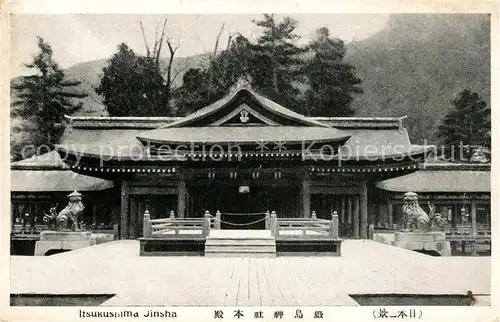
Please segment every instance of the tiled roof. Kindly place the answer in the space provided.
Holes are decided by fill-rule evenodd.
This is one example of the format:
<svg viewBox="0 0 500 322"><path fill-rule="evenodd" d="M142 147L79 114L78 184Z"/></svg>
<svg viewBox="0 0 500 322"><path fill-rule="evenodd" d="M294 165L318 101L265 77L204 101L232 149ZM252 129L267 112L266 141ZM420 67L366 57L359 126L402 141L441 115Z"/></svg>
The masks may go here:
<svg viewBox="0 0 500 322"><path fill-rule="evenodd" d="M395 178L380 181L375 185L380 189L397 192L406 192L410 191L417 192L447 192L454 193L477 192L491 192L491 186L490 182L491 178L491 171L460 170L458 166L455 170L448 169L442 170L428 170L424 169L416 172Z"/></svg>
<svg viewBox="0 0 500 322"><path fill-rule="evenodd" d="M182 119L181 117L99 117L77 116L64 116L72 128L96 128L100 129L109 128L122 129L126 128L135 129L154 129Z"/></svg>
<svg viewBox="0 0 500 322"><path fill-rule="evenodd" d="M141 141L165 143L190 143L194 142L215 143L233 143L237 144L261 142L269 142L298 143L312 141L321 142L346 140L350 137L342 131L333 128L319 127L287 126L258 126L248 127L215 126L211 127L196 127L198 128L186 127L173 128L167 127L153 130L138 136Z"/></svg>
<svg viewBox="0 0 500 322"><path fill-rule="evenodd" d="M359 129L374 128L403 128L403 120L408 117L405 116L401 117L309 117L313 120L319 121L333 127L342 129L347 128L355 128Z"/></svg>
<svg viewBox="0 0 500 322"><path fill-rule="evenodd" d="M147 133L159 133L166 130L174 130L174 128L162 128L151 131L147 128L122 127L118 124L122 122L120 118L114 118L113 123L118 126L110 127L104 125L100 126L74 126L70 125L62 136L58 150L62 152L73 151L72 153L81 153L94 156L115 154L119 151L122 158L127 159L139 157L143 154L142 145L135 137L143 137ZM341 122L345 125L339 128L338 133L350 137L340 150L344 158L356 157L356 154L377 155L392 155L398 152L415 152L420 148L411 144L406 128L400 128L396 119L390 120L392 126L375 126L372 118L352 118L348 121L344 118ZM214 139L204 129L196 128L188 131L180 130L185 140L191 134L190 140L204 136L207 142ZM259 137L258 131L260 127L255 127L249 130L242 130L242 128L236 128L232 131L243 133L243 131L251 132L254 139ZM314 127L305 127L304 131L313 133L318 129L322 131L336 131L331 128L320 128ZM207 130L216 132L218 136L228 137L228 132L217 130ZM372 124L370 127L364 126L358 129L359 123ZM125 117L123 123L130 122ZM333 123L336 118L329 118ZM276 131L287 131L285 130L272 130Z"/></svg>
<svg viewBox="0 0 500 322"><path fill-rule="evenodd" d="M120 159L130 159L144 155L142 145L136 138L146 141L150 140L174 142L252 142L264 140L268 141L323 140L339 140L350 136L341 149L341 156L347 159L371 156L392 156L425 153L427 148L411 145L406 129L402 125L403 117L392 118L382 117L307 117L292 111L262 96L248 88L242 88L229 94L220 100L183 118L125 117L72 117L57 149L61 152L79 153L91 156L114 155L120 150ZM248 95L241 98L253 99L270 112L285 118L294 120L294 124L305 126L252 126L230 127L220 126L216 127L200 126L203 122L198 122L197 128L190 126L191 123L207 117L229 105L239 95Z"/></svg>
<svg viewBox="0 0 500 322"><path fill-rule="evenodd" d="M69 169L69 166L64 163L61 159L59 155L56 151L52 151L41 155L35 155L29 158L25 159L15 162L11 163L11 169L40 169L38 170L47 169Z"/></svg>
<svg viewBox="0 0 500 322"><path fill-rule="evenodd" d="M120 155L122 159L140 158L143 154L143 145L135 137L144 132L144 129L126 128L76 128L68 127L61 138L59 145L56 145L56 150L63 154L67 153L74 154L88 155L94 157L114 155Z"/></svg>
<svg viewBox="0 0 500 322"><path fill-rule="evenodd" d="M82 191L103 190L113 187L113 182L111 181L92 177L75 173L70 170L68 165L64 163L56 151L52 151L41 155L36 155L30 158L15 162L11 164L10 178L11 180L11 191L18 192L67 191Z"/></svg>
<svg viewBox="0 0 500 322"><path fill-rule="evenodd" d="M51 192L55 191L68 192L76 190L77 191L91 191L107 189L113 187L113 182L89 176L78 174L69 170L11 170L10 174L11 184L11 191L16 192Z"/></svg>

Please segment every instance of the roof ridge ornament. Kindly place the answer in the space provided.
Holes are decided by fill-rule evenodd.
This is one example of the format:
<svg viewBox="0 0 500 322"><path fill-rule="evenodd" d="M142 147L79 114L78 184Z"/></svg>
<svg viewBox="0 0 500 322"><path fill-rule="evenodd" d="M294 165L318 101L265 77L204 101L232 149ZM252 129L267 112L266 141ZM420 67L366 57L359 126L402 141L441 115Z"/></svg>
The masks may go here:
<svg viewBox="0 0 500 322"><path fill-rule="evenodd" d="M242 75L230 89L230 94L232 94L242 89L246 89L250 90L252 89L251 84L251 77L248 75Z"/></svg>

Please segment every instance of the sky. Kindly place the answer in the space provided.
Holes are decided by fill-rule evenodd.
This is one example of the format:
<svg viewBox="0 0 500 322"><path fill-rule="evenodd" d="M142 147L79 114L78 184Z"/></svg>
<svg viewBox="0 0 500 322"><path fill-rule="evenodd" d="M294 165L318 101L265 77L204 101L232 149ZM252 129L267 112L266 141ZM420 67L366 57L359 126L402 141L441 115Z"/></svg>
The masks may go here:
<svg viewBox="0 0 500 322"><path fill-rule="evenodd" d="M99 14L12 14L11 19L11 77L29 74L29 70L23 66L38 51L36 37L40 36L52 46L55 61L64 68L69 67L77 63L110 57L116 50L119 43L124 42L138 53L145 54L145 47L139 22L142 21L149 44L153 43L155 38L154 34L157 23L164 17L168 18L167 31L168 37L179 46L176 57L184 57L213 51L216 38L223 23L226 27L220 39L220 44L226 44L229 35L238 32L251 39L257 38L260 34L260 28L251 23L253 19L260 19L262 15L236 14L187 14L165 15ZM325 26L329 28L332 35L346 42L363 39L383 28L388 18L388 14L293 14L289 15L298 21L297 33L301 36L299 43L305 43L314 35L314 31L320 27ZM276 17L282 18L283 14Z"/></svg>

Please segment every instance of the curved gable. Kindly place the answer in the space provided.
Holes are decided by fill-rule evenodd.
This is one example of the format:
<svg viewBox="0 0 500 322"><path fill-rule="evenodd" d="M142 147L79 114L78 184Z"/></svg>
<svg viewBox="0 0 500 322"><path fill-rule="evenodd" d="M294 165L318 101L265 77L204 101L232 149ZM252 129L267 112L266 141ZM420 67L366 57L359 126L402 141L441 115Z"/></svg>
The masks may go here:
<svg viewBox="0 0 500 322"><path fill-rule="evenodd" d="M309 118L305 116L290 110L256 93L252 90L248 88L242 88L232 92L228 95L212 104L193 113L176 122L169 124L163 127L197 127L227 125L226 124L247 126L248 125L271 125L300 126L311 126L330 127L329 125Z"/></svg>

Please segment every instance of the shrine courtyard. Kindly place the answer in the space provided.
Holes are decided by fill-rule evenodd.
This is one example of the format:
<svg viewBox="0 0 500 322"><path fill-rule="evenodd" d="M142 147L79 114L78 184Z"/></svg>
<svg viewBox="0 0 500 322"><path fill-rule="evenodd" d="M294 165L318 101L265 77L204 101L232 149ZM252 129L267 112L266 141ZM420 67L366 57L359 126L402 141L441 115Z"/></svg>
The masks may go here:
<svg viewBox="0 0 500 322"><path fill-rule="evenodd" d="M469 290L475 295L477 305L490 305L491 257L434 257L368 240L345 240L342 245L342 256L332 257L291 257L259 258L237 257L228 258L190 257L139 257L139 240L120 240L49 256L11 256L11 294L69 295L88 294L111 294L115 295L100 304L104 306L170 306L174 305L191 306L288 306L292 305L313 306L354 306L359 305L351 296L367 294L425 296L466 295Z"/></svg>

